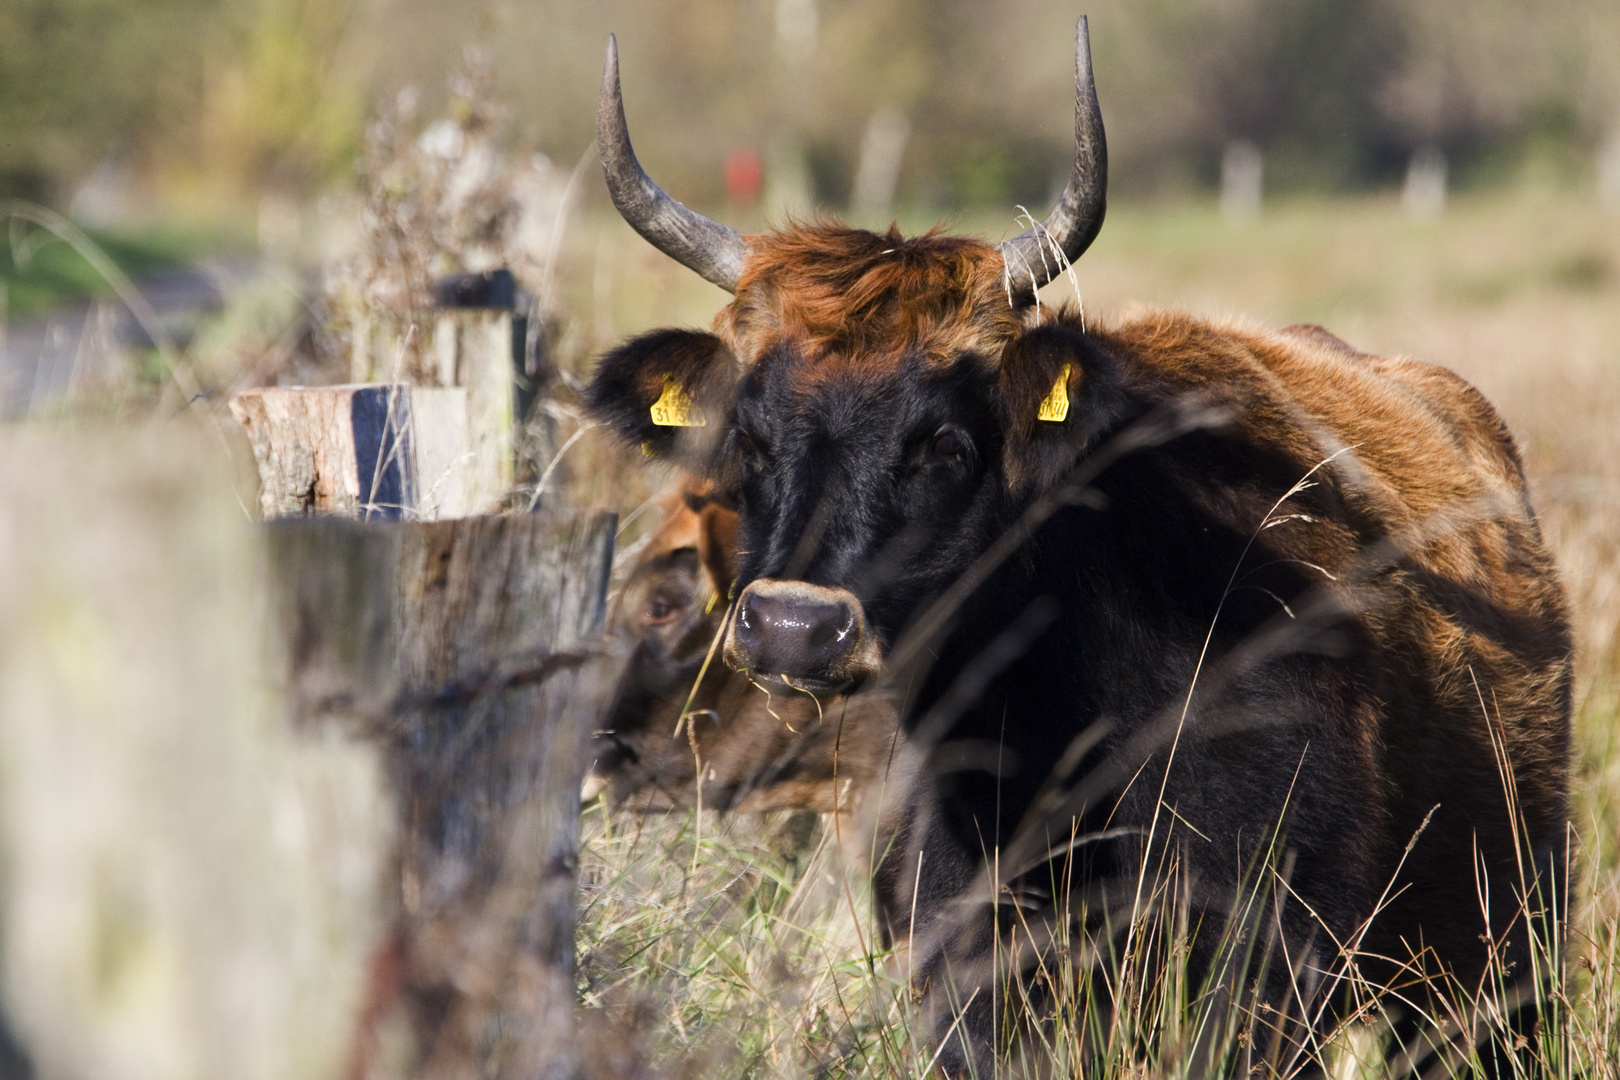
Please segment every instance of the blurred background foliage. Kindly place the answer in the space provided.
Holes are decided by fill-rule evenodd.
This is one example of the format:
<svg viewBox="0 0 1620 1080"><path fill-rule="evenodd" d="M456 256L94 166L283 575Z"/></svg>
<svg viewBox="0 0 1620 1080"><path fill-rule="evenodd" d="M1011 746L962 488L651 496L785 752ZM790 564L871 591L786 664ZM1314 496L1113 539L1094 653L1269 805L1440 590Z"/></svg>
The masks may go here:
<svg viewBox="0 0 1620 1080"><path fill-rule="evenodd" d="M0 7L0 192L66 205L82 190L92 215L105 191L135 186L143 197L188 204L205 216L272 189L308 190L352 168L367 84L354 55L350 7L344 0L9 0Z"/></svg>
<svg viewBox="0 0 1620 1080"><path fill-rule="evenodd" d="M475 41L489 50L495 86L507 104L502 144L572 165L590 143L604 38L619 33L630 122L649 169L682 198L705 207L724 204L723 161L740 147L763 155L767 183L797 185L801 203L847 209L870 116L896 110L910 124L895 191L898 204L940 213L986 203L1041 205L1063 173L1070 150L1073 0L495 0L8 0L0 6L0 195L29 196L90 219L121 199L165 215L245 222L266 194L304 200L354 178L367 116L406 87L420 87L426 116L442 106L446 75ZM1087 0L1117 196L1164 196L1214 188L1226 144L1245 138L1265 153L1267 192L1361 190L1398 183L1415 149L1433 145L1447 156L1453 187L1591 183L1596 150L1620 128L1620 4L1604 0Z"/></svg>

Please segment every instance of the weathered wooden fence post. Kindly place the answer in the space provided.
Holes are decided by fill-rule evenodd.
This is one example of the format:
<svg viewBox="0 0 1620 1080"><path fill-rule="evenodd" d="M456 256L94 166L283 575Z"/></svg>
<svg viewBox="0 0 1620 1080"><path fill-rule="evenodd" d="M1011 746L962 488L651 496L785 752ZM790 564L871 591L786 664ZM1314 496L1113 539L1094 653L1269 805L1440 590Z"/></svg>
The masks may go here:
<svg viewBox="0 0 1620 1080"><path fill-rule="evenodd" d="M354 324L350 374L355 385L396 384L413 377L421 388L462 391L459 408L465 445L458 461L468 509L417 515L423 518L460 516L492 510L514 484L517 433L543 376L530 353L530 299L520 290L510 269L452 275L434 282L433 307L420 312L420 326L363 315Z"/></svg>
<svg viewBox="0 0 1620 1080"><path fill-rule="evenodd" d="M419 525L372 525L337 519L275 523L269 532L292 653L288 681L296 708L307 717L337 711L383 747L404 820L398 859L399 908L392 940L383 951L360 1044L362 1060L374 1051L375 1028L402 1013L409 1021L415 1049L402 1071L414 1076L574 1076L579 1068L573 1039L573 943L580 787L586 740L616 689L623 658L599 638L615 515L596 512L487 517Z"/></svg>
<svg viewBox="0 0 1620 1080"><path fill-rule="evenodd" d="M466 387L471 454L478 474L493 477L503 493L514 481L516 429L528 407L526 296L522 295L510 270L500 269L484 273L454 275L436 282L434 342L440 385Z"/></svg>
<svg viewBox="0 0 1620 1080"><path fill-rule="evenodd" d="M572 955L579 792L586 740L616 689L623 656L599 637L615 520L608 512L543 513L418 523L329 517L257 524L245 520L216 443L176 429L65 437L0 432L0 729L0 1068L9 1027L41 1078L155 1080L578 1076Z"/></svg>
<svg viewBox="0 0 1620 1080"><path fill-rule="evenodd" d="M455 434L421 422L418 400L427 395L470 392L391 386L250 391L231 404L253 441L261 472L264 513L305 516L271 523L269 534L290 656L286 683L299 716L347 715L355 731L382 746L403 820L398 858L399 908L390 944L383 950L357 1043L357 1069L363 1074L390 1017L407 1016L413 1050L389 1075L571 1076L578 1071L572 1041L574 907L580 785L588 736L614 695L624 660L601 635L615 515L571 512L374 523L375 518L430 517L436 511L422 499L424 447ZM310 447L321 447L314 486L358 493L351 497L308 500ZM480 461L477 438L467 438L454 460ZM368 520L306 517L319 510Z"/></svg>
<svg viewBox="0 0 1620 1080"><path fill-rule="evenodd" d="M434 520L464 516L496 507L505 488L501 470L475 456L468 430L468 391L462 387L426 388L402 384L368 384L312 388L268 388L245 391L231 401L231 410L248 434L261 475L261 513L267 518L304 514L337 513L376 519Z"/></svg>

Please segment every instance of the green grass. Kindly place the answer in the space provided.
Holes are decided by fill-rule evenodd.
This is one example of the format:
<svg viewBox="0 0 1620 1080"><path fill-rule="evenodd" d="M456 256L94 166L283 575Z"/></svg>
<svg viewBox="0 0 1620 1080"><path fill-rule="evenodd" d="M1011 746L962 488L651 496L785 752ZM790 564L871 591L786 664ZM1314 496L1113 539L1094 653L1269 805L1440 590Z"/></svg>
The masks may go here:
<svg viewBox="0 0 1620 1080"><path fill-rule="evenodd" d="M4 292L6 313L12 318L23 317L112 292L102 275L70 244L41 229L0 218L0 291ZM131 279L174 268L219 248L219 238L188 230L159 228L136 232L85 231L92 241Z"/></svg>

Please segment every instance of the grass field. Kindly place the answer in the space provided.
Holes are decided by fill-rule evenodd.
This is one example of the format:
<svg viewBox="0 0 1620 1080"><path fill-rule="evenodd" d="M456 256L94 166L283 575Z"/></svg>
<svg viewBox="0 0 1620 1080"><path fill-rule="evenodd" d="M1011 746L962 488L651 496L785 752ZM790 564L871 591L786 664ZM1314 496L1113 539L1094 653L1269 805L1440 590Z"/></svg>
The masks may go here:
<svg viewBox="0 0 1620 1080"><path fill-rule="evenodd" d="M1585 197L1527 193L1455 199L1438 220L1412 221L1392 198L1283 203L1247 227L1229 225L1208 205L1115 207L1099 241L1075 269L1088 317L1105 320L1139 302L1273 325L1317 322L1367 352L1413 355L1448 366L1476 384L1504 413L1524 448L1534 498L1572 599L1578 636L1575 796L1571 812L1578 843L1578 879L1567 932L1568 964L1557 989L1567 1007L1563 1026L1544 1035L1563 1055L1552 1070L1559 1076L1620 1076L1620 638L1620 215L1605 216ZM927 1072L931 1048L908 1022L910 1005L897 959L879 956L851 834L805 817L606 817L596 811L587 822L580 952L583 995L642 1033L639 1051L673 1075L911 1076ZM562 345L577 365L602 344L656 325L705 325L726 298L655 252L615 221L586 219L570 243L562 309L575 313ZM571 484L573 497L638 506L650 482L592 434L581 445ZM1121 1055L1109 1073L1150 1077L1186 1074L1174 1023L1165 1023L1145 1061ZM1335 1075L1379 1075L1355 1059L1370 1035L1346 1034ZM996 239L1014 228L1007 219L968 218L953 227ZM1060 303L1073 289L1060 278L1042 298Z"/></svg>
<svg viewBox="0 0 1620 1080"><path fill-rule="evenodd" d="M6 229L0 245L0 314L7 318L23 318L97 296L111 295L110 286L97 270L77 250L49 232L19 228L23 222L13 223L4 207L0 208ZM222 238L194 230L153 228L135 232L116 232L94 229L88 231L89 239L128 276L135 279L185 266L188 261L210 251L243 249L239 240L233 245L222 244Z"/></svg>

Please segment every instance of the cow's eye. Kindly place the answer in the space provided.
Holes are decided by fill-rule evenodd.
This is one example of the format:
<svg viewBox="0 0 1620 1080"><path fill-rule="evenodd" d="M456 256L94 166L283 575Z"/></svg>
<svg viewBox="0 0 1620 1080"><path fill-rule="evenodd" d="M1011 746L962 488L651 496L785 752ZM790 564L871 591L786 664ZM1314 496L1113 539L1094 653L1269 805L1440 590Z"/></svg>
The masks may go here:
<svg viewBox="0 0 1620 1080"><path fill-rule="evenodd" d="M969 452L969 445L965 436L958 429L946 427L939 430L933 437L930 447L930 453L936 459L948 461L960 461L965 459Z"/></svg>
<svg viewBox="0 0 1620 1080"><path fill-rule="evenodd" d="M653 598L647 605L641 620L644 625L659 625L667 623L673 619L679 610L676 606L661 598Z"/></svg>

